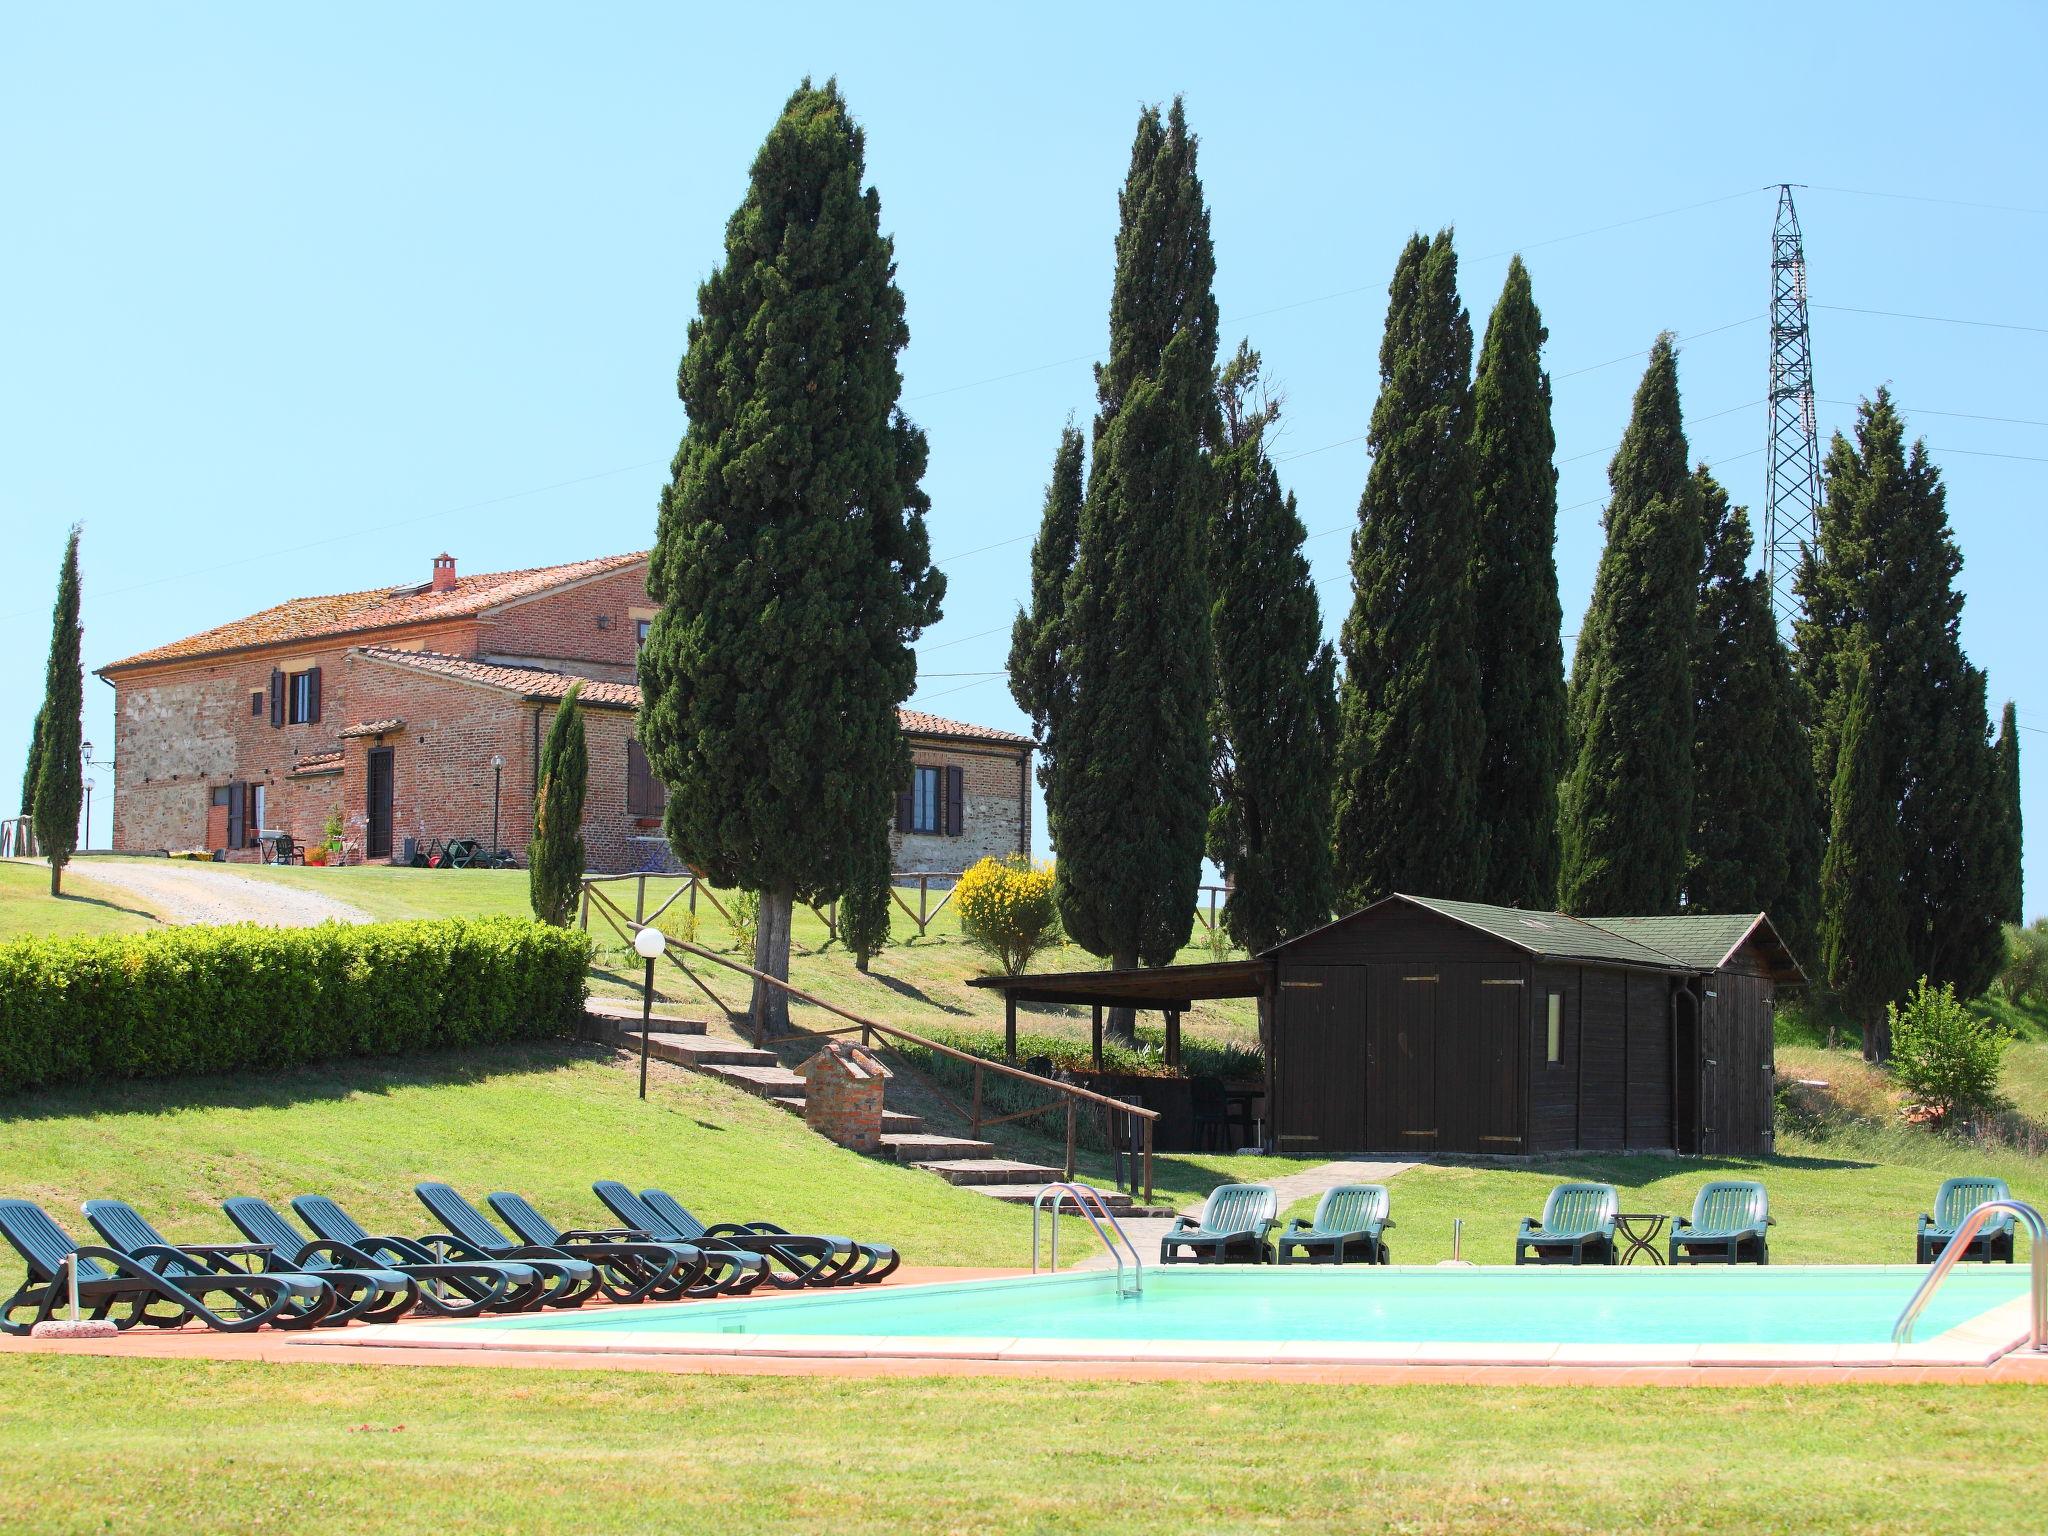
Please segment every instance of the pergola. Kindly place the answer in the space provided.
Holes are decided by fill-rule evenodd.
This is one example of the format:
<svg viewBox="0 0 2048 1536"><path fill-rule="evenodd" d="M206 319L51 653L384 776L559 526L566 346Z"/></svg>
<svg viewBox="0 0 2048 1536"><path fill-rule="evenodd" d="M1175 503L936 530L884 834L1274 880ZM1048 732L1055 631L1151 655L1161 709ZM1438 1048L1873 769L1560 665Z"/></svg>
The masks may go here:
<svg viewBox="0 0 2048 1536"><path fill-rule="evenodd" d="M1102 1069L1103 1009L1119 1006L1165 1014L1165 1064L1180 1067L1180 1018L1195 1001L1247 997L1258 998L1263 1013L1271 994L1274 966L1262 959L1240 960L1168 967L975 977L968 984L1001 992L1005 1002L1005 1056L1014 1062L1017 1054L1017 1009L1019 1002L1093 1006L1092 1063L1095 1070Z"/></svg>

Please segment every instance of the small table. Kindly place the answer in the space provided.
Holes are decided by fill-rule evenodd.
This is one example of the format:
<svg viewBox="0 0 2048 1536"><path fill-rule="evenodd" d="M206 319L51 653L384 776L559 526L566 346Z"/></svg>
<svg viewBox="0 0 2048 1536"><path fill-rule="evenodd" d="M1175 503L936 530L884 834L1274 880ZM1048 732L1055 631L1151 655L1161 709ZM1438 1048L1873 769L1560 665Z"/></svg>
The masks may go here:
<svg viewBox="0 0 2048 1536"><path fill-rule="evenodd" d="M1663 1265L1667 1261L1655 1244L1664 1227L1668 1217L1660 1213L1620 1213L1615 1217L1617 1234L1626 1241L1619 1259L1620 1264L1632 1264L1638 1256L1646 1256L1653 1265Z"/></svg>

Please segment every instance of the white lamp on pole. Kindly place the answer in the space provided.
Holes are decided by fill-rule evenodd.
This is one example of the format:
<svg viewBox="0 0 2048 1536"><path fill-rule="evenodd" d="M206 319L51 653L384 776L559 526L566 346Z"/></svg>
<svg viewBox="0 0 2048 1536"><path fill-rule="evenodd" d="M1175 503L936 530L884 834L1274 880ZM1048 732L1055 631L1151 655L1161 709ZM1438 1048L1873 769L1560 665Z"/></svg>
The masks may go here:
<svg viewBox="0 0 2048 1536"><path fill-rule="evenodd" d="M639 929L634 938L634 950L645 962L643 989L643 1012L640 1047L640 1067L639 1096L643 1101L647 1096L648 1046L651 1029L651 1010L655 963L666 950L667 938L658 928L648 925Z"/></svg>

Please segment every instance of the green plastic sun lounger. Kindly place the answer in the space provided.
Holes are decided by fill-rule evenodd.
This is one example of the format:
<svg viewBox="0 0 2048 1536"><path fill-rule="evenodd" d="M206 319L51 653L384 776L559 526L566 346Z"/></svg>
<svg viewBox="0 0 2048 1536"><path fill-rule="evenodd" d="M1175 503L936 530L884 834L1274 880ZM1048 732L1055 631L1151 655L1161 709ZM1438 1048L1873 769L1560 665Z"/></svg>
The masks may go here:
<svg viewBox="0 0 2048 1536"><path fill-rule="evenodd" d="M1272 1260L1267 1239L1278 1223L1278 1193L1267 1185L1221 1185L1209 1194L1200 1217L1179 1216L1161 1243L1160 1263L1264 1263Z"/></svg>
<svg viewBox="0 0 2048 1536"><path fill-rule="evenodd" d="M544 1306L572 1309L597 1294L606 1277L596 1264L555 1248L522 1244L506 1236L477 1208L443 1181L425 1181L415 1186L414 1193L447 1230L422 1236L422 1244L451 1258L490 1259L528 1264L553 1283Z"/></svg>
<svg viewBox="0 0 2048 1536"><path fill-rule="evenodd" d="M83 1214L108 1245L188 1286L205 1277L225 1275L231 1278L260 1272L303 1287L309 1296L317 1296L316 1287L328 1294L295 1310L319 1314L304 1324L289 1310L275 1326L340 1326L397 1298L409 1300L413 1286L395 1274L378 1280L366 1275L311 1275L277 1263L269 1250L253 1244L174 1244L127 1201L93 1199L82 1203Z"/></svg>
<svg viewBox="0 0 2048 1536"><path fill-rule="evenodd" d="M494 1214L520 1239L535 1248L554 1248L598 1265L604 1294L615 1303L633 1303L653 1297L660 1299L717 1294L717 1287L705 1279L713 1265L705 1251L686 1243L666 1242L616 1231L559 1229L523 1196L500 1190L485 1197Z"/></svg>
<svg viewBox="0 0 2048 1536"><path fill-rule="evenodd" d="M221 1332L250 1332L267 1325L308 1328L333 1304L333 1294L323 1283L272 1276L203 1272L188 1279L171 1277L155 1263L108 1247L78 1244L36 1203L18 1199L0 1199L0 1233L27 1263L27 1281L0 1305L0 1331L17 1336L28 1334L35 1324L68 1313L69 1286L65 1277L66 1261L75 1262L81 1311L95 1320L110 1320L123 1331L140 1324L172 1328L194 1320ZM33 1314L24 1322L13 1315L24 1308Z"/></svg>
<svg viewBox="0 0 2048 1536"><path fill-rule="evenodd" d="M1564 1183L1550 1190L1540 1219L1523 1218L1516 1238L1514 1263L1616 1264L1615 1226L1618 1213L1618 1193L1612 1185L1596 1183Z"/></svg>
<svg viewBox="0 0 2048 1536"><path fill-rule="evenodd" d="M1352 1259L1374 1265L1390 1262L1383 1232L1396 1224L1389 1218L1389 1193L1383 1184L1335 1186L1322 1195L1311 1220L1296 1218L1273 1241L1277 1262L1290 1264L1297 1252L1304 1262L1342 1264Z"/></svg>
<svg viewBox="0 0 2048 1536"><path fill-rule="evenodd" d="M556 1280L528 1263L480 1259L452 1259L410 1238L370 1232L328 1196L302 1195L291 1198L292 1209L319 1238L341 1244L426 1282L429 1288L424 1301L428 1309L449 1316L469 1316L486 1311L523 1312L543 1307L556 1288Z"/></svg>
<svg viewBox="0 0 2048 1536"><path fill-rule="evenodd" d="M1769 1213L1767 1191L1761 1182L1724 1180L1707 1182L1696 1197L1690 1217L1674 1217L1668 1242L1668 1254L1671 1264L1713 1262L1732 1264L1746 1261L1769 1264L1768 1228L1776 1223Z"/></svg>
<svg viewBox="0 0 2048 1536"><path fill-rule="evenodd" d="M592 1190L622 1224L620 1231L656 1241L691 1243L717 1264L710 1282L721 1294L747 1294L765 1283L786 1289L800 1288L804 1283L802 1276L778 1269L758 1250L707 1236L701 1223L670 1220L650 1206L618 1180L595 1180Z"/></svg>
<svg viewBox="0 0 2048 1536"><path fill-rule="evenodd" d="M407 1282L419 1310L439 1316L464 1317L490 1310L514 1310L513 1298L519 1291L538 1289L538 1277L532 1270L497 1264L447 1265L377 1256L344 1240L306 1236L270 1203L259 1198L242 1196L223 1201L223 1212L251 1242L271 1248L284 1267L329 1278L330 1273L374 1272ZM364 1312L361 1321L388 1321L406 1309L388 1314Z"/></svg>
<svg viewBox="0 0 2048 1536"><path fill-rule="evenodd" d="M878 1282L897 1268L901 1257L892 1246L859 1242L845 1235L792 1233L777 1224L764 1221L705 1224L671 1194L656 1186L640 1190L639 1201L670 1230L686 1233L696 1229L700 1239L728 1244L738 1251L756 1254L769 1264L773 1281L786 1288L803 1284L823 1286Z"/></svg>
<svg viewBox="0 0 2048 1536"><path fill-rule="evenodd" d="M1946 1248L1970 1213L1978 1206L1993 1200L2010 1200L2009 1186L2001 1179L1979 1176L1946 1179L1939 1188L1933 1215L1920 1214L1916 1227L1916 1263L1929 1264ZM2014 1262L2016 1218L2012 1212L2001 1212L1988 1219L1975 1235L1962 1257L1987 1262Z"/></svg>

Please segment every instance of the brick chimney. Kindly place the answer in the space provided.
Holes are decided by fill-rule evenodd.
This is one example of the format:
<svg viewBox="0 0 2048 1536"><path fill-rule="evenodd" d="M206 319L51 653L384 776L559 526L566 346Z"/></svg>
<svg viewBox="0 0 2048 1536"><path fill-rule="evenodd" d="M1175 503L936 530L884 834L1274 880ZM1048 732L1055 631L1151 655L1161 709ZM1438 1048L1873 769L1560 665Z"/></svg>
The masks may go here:
<svg viewBox="0 0 2048 1536"><path fill-rule="evenodd" d="M431 589L435 592L444 592L453 590L457 584L456 560L451 554L444 552L434 558L433 563Z"/></svg>

